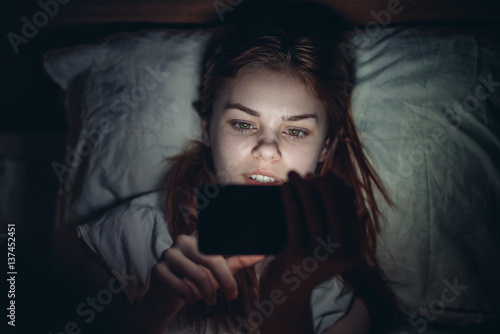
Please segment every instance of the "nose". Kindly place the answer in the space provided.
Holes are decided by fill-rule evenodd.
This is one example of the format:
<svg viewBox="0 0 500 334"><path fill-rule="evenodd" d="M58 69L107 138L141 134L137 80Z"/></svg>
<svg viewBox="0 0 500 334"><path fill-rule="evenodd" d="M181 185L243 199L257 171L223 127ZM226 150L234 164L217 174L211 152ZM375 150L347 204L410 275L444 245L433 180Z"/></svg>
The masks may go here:
<svg viewBox="0 0 500 334"><path fill-rule="evenodd" d="M252 151L253 157L260 158L267 162L272 162L281 159L281 154L278 143L275 139L267 138L261 138L256 145Z"/></svg>

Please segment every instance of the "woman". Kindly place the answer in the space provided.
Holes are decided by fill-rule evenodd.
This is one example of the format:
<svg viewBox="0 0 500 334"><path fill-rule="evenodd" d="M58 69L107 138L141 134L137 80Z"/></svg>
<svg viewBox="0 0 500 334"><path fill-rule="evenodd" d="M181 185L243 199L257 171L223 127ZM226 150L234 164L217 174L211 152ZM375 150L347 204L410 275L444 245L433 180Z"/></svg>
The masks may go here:
<svg viewBox="0 0 500 334"><path fill-rule="evenodd" d="M378 211L372 188L372 184L385 195L384 190L364 156L349 112L351 87L348 66L338 47L338 41L331 42L331 27L294 20L289 24L273 19L272 23L234 31L218 48L207 64L197 109L202 121L203 143L198 143L172 161L168 182L166 206L170 231L177 239L173 247L163 253L162 259L152 271L150 289L132 318L142 316L141 310L151 310L150 305L161 305L165 312L157 328L164 327L177 313L187 323L197 323L198 328L208 324L200 320L200 314L207 314L213 326L231 330L231 326L238 327L234 319L251 313L251 299L268 300L273 290L286 291L281 274L312 254L318 237L327 238L328 231L340 246L329 260L323 262L294 292L282 297L288 300L281 305L274 305L274 313L263 320L262 332L290 332L304 333L313 329L308 303L313 287L336 274L343 274L344 281L361 296L355 299L356 327L350 329L359 334L368 328L369 316L366 306L376 300L370 295L378 293L386 298L385 306L391 307L392 296L377 273L375 255L375 235L378 230ZM195 234L196 206L194 189L200 189L204 183L218 181L239 184L254 184L271 183L282 186L290 239L285 251L265 266L252 267L261 257L230 257L204 256L198 252ZM178 209L181 205L192 210L189 216ZM322 175L307 182L301 179L312 175ZM369 305L370 315L375 316L375 309ZM298 311L303 317L292 317ZM305 245L299 251L296 245ZM255 270L260 277L257 282Z"/></svg>
<svg viewBox="0 0 500 334"><path fill-rule="evenodd" d="M350 113L351 84L348 65L339 48L339 39L332 40L332 25L297 16L243 27L217 39L217 47L207 63L196 108L202 121L203 143L194 143L182 154L172 159L167 179L165 214L174 244L162 252L161 258L151 270L149 285L137 301L124 327L129 332L162 333L174 323L198 332L224 332L299 333L317 332L332 333L365 333L389 320L394 310L393 296L380 275L375 257L376 235L379 229L379 212L374 196L374 187L388 200L383 187L364 155ZM288 242L283 252L273 258L258 256L208 256L198 252L196 234L196 190L209 182L280 185L287 218ZM349 293L339 317L318 324L314 322L318 298L313 296L315 288L326 280L335 285L337 295L322 301L332 307ZM311 257L316 259L314 270L300 271ZM291 270L296 274L293 286L283 275ZM317 243L327 244L320 255Z"/></svg>

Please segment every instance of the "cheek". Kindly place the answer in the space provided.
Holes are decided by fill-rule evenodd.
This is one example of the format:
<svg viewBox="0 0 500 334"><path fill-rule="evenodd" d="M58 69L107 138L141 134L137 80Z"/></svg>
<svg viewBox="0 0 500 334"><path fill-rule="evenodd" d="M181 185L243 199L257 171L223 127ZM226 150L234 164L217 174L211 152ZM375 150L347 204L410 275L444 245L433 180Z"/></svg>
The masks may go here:
<svg viewBox="0 0 500 334"><path fill-rule="evenodd" d="M292 169L299 173L299 175L304 176L310 173L315 173L316 169L320 155L318 151L313 149L310 146L309 149L305 148L298 150L293 151L289 156L289 160L287 164Z"/></svg>
<svg viewBox="0 0 500 334"><path fill-rule="evenodd" d="M248 154L250 145L249 141L245 141L238 137L232 136L218 136L213 143L212 149L215 168L219 170L219 171L224 170L233 169L228 167L229 165L233 166L238 165L240 161L244 160Z"/></svg>

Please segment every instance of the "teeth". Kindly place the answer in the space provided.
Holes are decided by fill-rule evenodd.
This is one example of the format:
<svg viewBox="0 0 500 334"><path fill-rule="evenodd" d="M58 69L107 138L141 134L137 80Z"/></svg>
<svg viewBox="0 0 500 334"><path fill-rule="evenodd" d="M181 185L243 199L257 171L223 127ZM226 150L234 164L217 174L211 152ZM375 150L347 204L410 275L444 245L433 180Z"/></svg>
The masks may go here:
<svg viewBox="0 0 500 334"><path fill-rule="evenodd" d="M277 181L276 179L272 177L264 176L256 174L253 174L249 176L249 177L254 180L263 183L276 183Z"/></svg>

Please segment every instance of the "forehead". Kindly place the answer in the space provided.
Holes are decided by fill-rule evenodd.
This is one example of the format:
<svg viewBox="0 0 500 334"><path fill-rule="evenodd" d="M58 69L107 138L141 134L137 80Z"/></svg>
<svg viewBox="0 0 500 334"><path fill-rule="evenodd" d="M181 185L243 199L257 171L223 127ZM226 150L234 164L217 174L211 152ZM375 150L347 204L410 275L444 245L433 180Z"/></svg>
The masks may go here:
<svg viewBox="0 0 500 334"><path fill-rule="evenodd" d="M280 112L288 114L314 113L323 118L326 113L320 100L312 95L310 91L301 81L285 71L280 72L268 69L261 68L241 73L236 78L228 80L222 89L214 106L214 111L221 110L226 105L232 103L239 103L248 107L261 113L271 112Z"/></svg>

